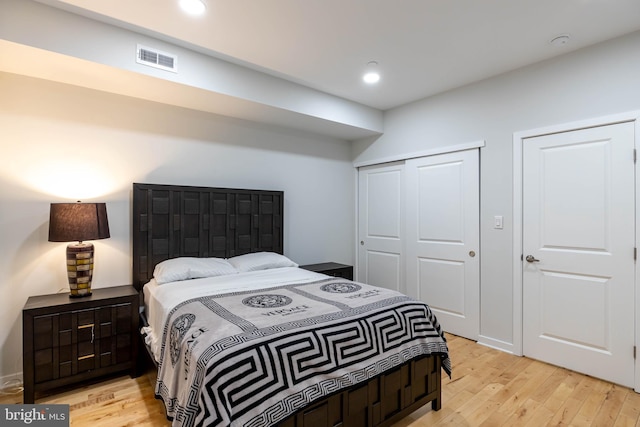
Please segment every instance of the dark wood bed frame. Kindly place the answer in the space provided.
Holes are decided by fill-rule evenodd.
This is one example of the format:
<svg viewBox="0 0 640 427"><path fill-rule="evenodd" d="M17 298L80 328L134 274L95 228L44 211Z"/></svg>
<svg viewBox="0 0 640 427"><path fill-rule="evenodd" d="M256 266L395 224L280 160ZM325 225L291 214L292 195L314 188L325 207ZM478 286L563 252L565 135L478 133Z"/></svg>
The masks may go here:
<svg viewBox="0 0 640 427"><path fill-rule="evenodd" d="M181 256L226 258L247 253L267 251L283 254L283 223L284 193L279 191L251 190L133 183L133 286L141 292L143 286L151 279L155 265L164 260ZM332 395L303 409L278 425L284 427L325 426L359 427L388 426L430 402L433 410L439 410L441 406L441 360L439 356L424 356L413 360L367 382Z"/></svg>

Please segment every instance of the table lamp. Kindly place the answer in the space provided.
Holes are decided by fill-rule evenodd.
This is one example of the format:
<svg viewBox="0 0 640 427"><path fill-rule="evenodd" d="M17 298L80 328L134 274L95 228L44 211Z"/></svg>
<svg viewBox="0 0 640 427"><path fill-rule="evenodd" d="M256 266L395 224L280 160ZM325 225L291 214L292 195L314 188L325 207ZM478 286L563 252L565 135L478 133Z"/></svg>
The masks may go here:
<svg viewBox="0 0 640 427"><path fill-rule="evenodd" d="M91 285L94 263L94 245L85 241L90 240L106 239L110 237L106 207L105 203L51 203L50 210L49 237L48 242L76 242L68 244L66 252L68 280L70 289L70 297L82 297L91 295Z"/></svg>

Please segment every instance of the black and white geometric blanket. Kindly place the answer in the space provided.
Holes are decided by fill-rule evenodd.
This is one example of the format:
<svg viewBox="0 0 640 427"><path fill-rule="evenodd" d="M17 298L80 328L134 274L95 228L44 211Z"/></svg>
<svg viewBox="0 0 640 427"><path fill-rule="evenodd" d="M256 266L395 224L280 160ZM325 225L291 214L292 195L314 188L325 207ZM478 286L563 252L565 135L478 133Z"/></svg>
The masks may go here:
<svg viewBox="0 0 640 427"><path fill-rule="evenodd" d="M313 282L196 298L185 302L172 309L163 332L156 395L164 400L168 415L176 426L268 426L280 421L314 401L371 378L421 355L433 354L442 357L443 369L450 375L450 364L446 342L438 322L426 304L394 291L336 278L329 278Z"/></svg>

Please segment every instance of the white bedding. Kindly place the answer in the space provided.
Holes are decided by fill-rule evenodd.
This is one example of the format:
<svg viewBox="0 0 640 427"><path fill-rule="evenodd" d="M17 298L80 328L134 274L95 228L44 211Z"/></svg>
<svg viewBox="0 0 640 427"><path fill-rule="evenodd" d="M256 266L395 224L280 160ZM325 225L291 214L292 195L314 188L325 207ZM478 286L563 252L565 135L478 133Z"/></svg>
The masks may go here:
<svg viewBox="0 0 640 427"><path fill-rule="evenodd" d="M328 276L299 268L293 267L284 267L236 274L188 280L184 281L165 283L159 286L153 278L144 287L144 295L145 313L149 326L143 329L147 335L145 339L157 361L159 361L159 350L161 345L162 333L168 314L177 305L189 299L211 294L212 288L217 293L222 294L231 292L265 288L286 284L299 283L316 280Z"/></svg>

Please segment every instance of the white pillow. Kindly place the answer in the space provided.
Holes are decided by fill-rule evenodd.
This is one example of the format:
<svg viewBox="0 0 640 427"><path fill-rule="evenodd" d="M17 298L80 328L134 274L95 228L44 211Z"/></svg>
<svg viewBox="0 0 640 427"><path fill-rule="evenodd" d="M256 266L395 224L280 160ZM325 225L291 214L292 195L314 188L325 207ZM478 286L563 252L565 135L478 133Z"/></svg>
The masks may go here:
<svg viewBox="0 0 640 427"><path fill-rule="evenodd" d="M232 266L236 268L240 272L245 272L287 267L299 267L296 263L284 256L273 252L257 252L238 256L227 259Z"/></svg>
<svg viewBox="0 0 640 427"><path fill-rule="evenodd" d="M231 264L224 259L220 258L179 257L166 260L161 262L155 266L153 276L158 284L198 278L210 277L233 274L239 273Z"/></svg>

